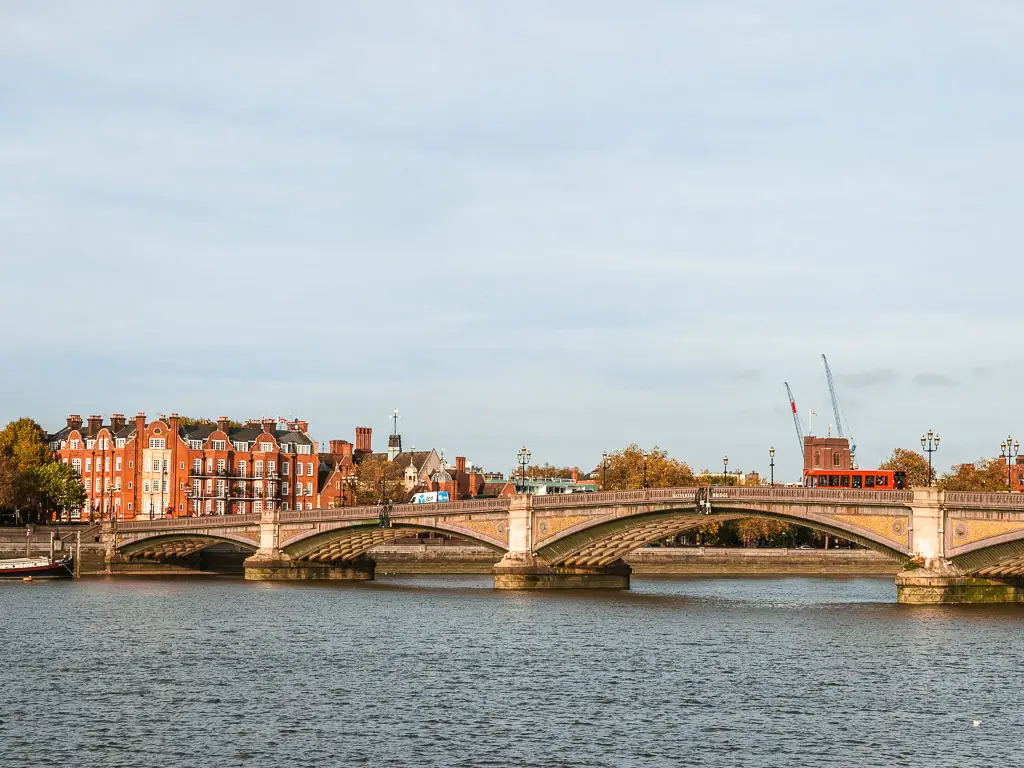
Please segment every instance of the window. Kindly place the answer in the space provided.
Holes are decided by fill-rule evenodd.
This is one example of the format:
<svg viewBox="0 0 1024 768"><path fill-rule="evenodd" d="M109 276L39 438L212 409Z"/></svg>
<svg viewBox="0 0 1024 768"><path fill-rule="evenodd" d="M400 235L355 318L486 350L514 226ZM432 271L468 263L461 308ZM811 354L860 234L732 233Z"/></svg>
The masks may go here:
<svg viewBox="0 0 1024 768"><path fill-rule="evenodd" d="M243 477L247 476L246 475L247 464L246 460L239 460L237 464L237 472L238 476Z"/></svg>
<svg viewBox="0 0 1024 768"><path fill-rule="evenodd" d="M96 443L95 439L87 439L86 442L86 448L89 449L94 449Z"/></svg>
<svg viewBox="0 0 1024 768"><path fill-rule="evenodd" d="M149 493L150 491L150 481L145 479L144 484L144 492Z"/></svg>
<svg viewBox="0 0 1024 768"><path fill-rule="evenodd" d="M287 443L280 445L280 451L283 453L292 453L292 445Z"/></svg>
<svg viewBox="0 0 1024 768"><path fill-rule="evenodd" d="M218 480L216 484L216 495L221 496L225 496L225 482L222 480Z"/></svg>
<svg viewBox="0 0 1024 768"><path fill-rule="evenodd" d="M213 471L213 460L212 458L208 458L206 462L206 469L207 473L212 473Z"/></svg>
<svg viewBox="0 0 1024 768"><path fill-rule="evenodd" d="M80 440L76 439L70 441L70 450L79 450L81 446Z"/></svg>
<svg viewBox="0 0 1024 768"><path fill-rule="evenodd" d="M816 468L821 466L821 459L820 450L815 450L814 455L814 465Z"/></svg>
<svg viewBox="0 0 1024 768"><path fill-rule="evenodd" d="M304 475L304 464L301 462L296 462L296 473L299 477Z"/></svg>
<svg viewBox="0 0 1024 768"><path fill-rule="evenodd" d="M118 448L124 448L126 444L126 439L124 438L117 438L115 441L115 446Z"/></svg>
<svg viewBox="0 0 1024 768"><path fill-rule="evenodd" d="M222 500L216 500L216 513L223 516L225 508L225 502Z"/></svg>
<svg viewBox="0 0 1024 768"><path fill-rule="evenodd" d="M282 493L286 495L289 493L289 486L287 481L282 482Z"/></svg>
<svg viewBox="0 0 1024 768"><path fill-rule="evenodd" d="M299 454L303 454L307 455L310 454L310 445L296 445L296 452Z"/></svg>
<svg viewBox="0 0 1024 768"><path fill-rule="evenodd" d="M192 450L202 450L202 440L197 440L191 439L193 440L189 440L189 448Z"/></svg>
<svg viewBox="0 0 1024 768"><path fill-rule="evenodd" d="M217 451L221 451L226 450L226 441L222 440L213 440L211 442L213 450Z"/></svg>
<svg viewBox="0 0 1024 768"><path fill-rule="evenodd" d="M192 491L193 495L198 497L201 493L201 481L197 480L193 480L192 487Z"/></svg>
<svg viewBox="0 0 1024 768"><path fill-rule="evenodd" d="M233 445L235 450L241 452L248 452L249 448L249 444L246 442L234 442Z"/></svg>
<svg viewBox="0 0 1024 768"><path fill-rule="evenodd" d="M110 457L106 457L104 464L104 468L106 472L109 472L111 468L111 459Z"/></svg>
<svg viewBox="0 0 1024 768"><path fill-rule="evenodd" d="M874 486L875 477L872 475L866 475L864 478L864 488L873 488Z"/></svg>
<svg viewBox="0 0 1024 768"><path fill-rule="evenodd" d="M313 494L312 487L312 483L306 483L306 496L310 496L310 498Z"/></svg>
<svg viewBox="0 0 1024 768"><path fill-rule="evenodd" d="M286 475L289 473L290 469L289 462L284 460L282 463L282 473ZM1024 474L1022 474L1021 477L1024 478Z"/></svg>
<svg viewBox="0 0 1024 768"><path fill-rule="evenodd" d="M237 507L237 513L240 514L246 514L246 503L244 502L240 502Z"/></svg>
<svg viewBox="0 0 1024 768"><path fill-rule="evenodd" d="M92 459L88 457L85 461L85 471L87 472L91 472L92 466Z"/></svg>
<svg viewBox="0 0 1024 768"><path fill-rule="evenodd" d="M258 445L258 450L262 452L274 452L275 448L274 443L268 442L259 442Z"/></svg>
<svg viewBox="0 0 1024 768"><path fill-rule="evenodd" d="M133 468L133 461L129 460L128 464L128 468L131 469Z"/></svg>
<svg viewBox="0 0 1024 768"><path fill-rule="evenodd" d="M258 500L253 502L253 513L260 514L263 510L263 506L262 501Z"/></svg>
<svg viewBox="0 0 1024 768"><path fill-rule="evenodd" d="M888 487L888 480L887 476L880 475L876 477L876 487Z"/></svg>
<svg viewBox="0 0 1024 768"><path fill-rule="evenodd" d="M263 461L254 461L254 476L257 478L263 478Z"/></svg>
<svg viewBox="0 0 1024 768"><path fill-rule="evenodd" d="M314 476L313 464L311 461L307 466L307 473L310 477Z"/></svg>
<svg viewBox="0 0 1024 768"><path fill-rule="evenodd" d="M276 469L276 462L272 460L267 460L267 471L271 474L275 473Z"/></svg>
<svg viewBox="0 0 1024 768"><path fill-rule="evenodd" d="M119 472L122 471L122 457L117 457L115 463L115 470Z"/></svg>
<svg viewBox="0 0 1024 768"><path fill-rule="evenodd" d="M217 472L221 472L225 471L226 467L226 459L217 459Z"/></svg>
<svg viewBox="0 0 1024 768"><path fill-rule="evenodd" d="M303 491L303 487L302 483L296 483L296 487L295 490L296 496L302 496Z"/></svg>
<svg viewBox="0 0 1024 768"><path fill-rule="evenodd" d="M281 510L284 511L288 511L289 507L288 503L287 502L283 502L281 506Z"/></svg>
<svg viewBox="0 0 1024 768"><path fill-rule="evenodd" d="M75 458L71 460L71 466L80 476L82 471L82 460L79 458Z"/></svg>
<svg viewBox="0 0 1024 768"><path fill-rule="evenodd" d="M202 471L202 460L198 458L193 459L192 466L192 472L195 474L200 474Z"/></svg>
<svg viewBox="0 0 1024 768"><path fill-rule="evenodd" d="M213 482L211 479L207 479L206 482L206 490L207 494L212 493L213 486Z"/></svg>
<svg viewBox="0 0 1024 768"><path fill-rule="evenodd" d="M130 512L132 509L132 502L128 502L127 508Z"/></svg>
<svg viewBox="0 0 1024 768"><path fill-rule="evenodd" d="M838 468L841 464L841 456L838 452L832 453L832 466Z"/></svg>
<svg viewBox="0 0 1024 768"><path fill-rule="evenodd" d="M850 476L845 474L840 476L840 487L850 487Z"/></svg>
<svg viewBox="0 0 1024 768"><path fill-rule="evenodd" d="M306 504L306 508L307 510L311 510L313 509L313 505L312 502L307 502Z"/></svg>
<svg viewBox="0 0 1024 768"><path fill-rule="evenodd" d="M185 469L185 463L183 460L180 464L180 469L183 470Z"/></svg>
<svg viewBox="0 0 1024 768"><path fill-rule="evenodd" d="M128 483L128 489L132 489L133 487L133 483L134 482L130 481Z"/></svg>
<svg viewBox="0 0 1024 768"><path fill-rule="evenodd" d="M862 477L861 475L854 475L852 478L852 486L854 489L858 489L862 488L863 484Z"/></svg>
<svg viewBox="0 0 1024 768"><path fill-rule="evenodd" d="M148 443L148 447L151 449L166 449L166 438L149 438Z"/></svg>
<svg viewBox="0 0 1024 768"><path fill-rule="evenodd" d="M162 467L160 459L154 458L152 462L152 468L153 472L160 472Z"/></svg>
<svg viewBox="0 0 1024 768"><path fill-rule="evenodd" d="M839 475L828 475L828 483L829 487L838 487L839 483Z"/></svg>
<svg viewBox="0 0 1024 768"><path fill-rule="evenodd" d="M205 503L205 509L206 513L210 513L212 510L212 500L208 499L207 499Z"/></svg>
<svg viewBox="0 0 1024 768"><path fill-rule="evenodd" d="M84 479L83 484L84 488L87 493L90 492L91 488L91 481L88 479Z"/></svg>

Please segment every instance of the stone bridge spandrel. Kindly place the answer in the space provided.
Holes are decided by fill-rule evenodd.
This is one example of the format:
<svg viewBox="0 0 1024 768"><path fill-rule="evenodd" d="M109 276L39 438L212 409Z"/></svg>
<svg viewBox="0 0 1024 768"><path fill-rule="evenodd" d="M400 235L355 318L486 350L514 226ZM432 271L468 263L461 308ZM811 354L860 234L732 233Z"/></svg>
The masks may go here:
<svg viewBox="0 0 1024 768"><path fill-rule="evenodd" d="M107 545L108 558L115 553L125 557L146 559L159 561L184 557L216 544L230 543L255 551L259 544L259 515L225 515L215 516L144 520L106 522L102 528L102 535Z"/></svg>
<svg viewBox="0 0 1024 768"><path fill-rule="evenodd" d="M550 564L560 566L603 566L643 545L714 522L745 517L769 517L795 523L854 541L904 562L912 551L911 503L914 495L908 491L856 491L848 489L813 489L769 487L710 487L701 491L703 503L698 509L698 488L656 489L590 494L576 498L535 497L534 554Z"/></svg>
<svg viewBox="0 0 1024 768"><path fill-rule="evenodd" d="M943 495L946 514L945 536L947 557L963 572L984 577L1013 577L1024 576L1024 494L963 492L947 492Z"/></svg>

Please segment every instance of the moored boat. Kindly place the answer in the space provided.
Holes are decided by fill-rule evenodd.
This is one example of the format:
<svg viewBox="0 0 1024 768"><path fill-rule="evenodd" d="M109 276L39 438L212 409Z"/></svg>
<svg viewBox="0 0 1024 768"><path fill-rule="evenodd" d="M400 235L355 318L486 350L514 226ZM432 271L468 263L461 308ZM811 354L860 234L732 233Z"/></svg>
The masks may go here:
<svg viewBox="0 0 1024 768"><path fill-rule="evenodd" d="M0 559L0 579L23 579L29 577L37 579L71 578L73 574L72 565L72 557L68 555L59 560L53 560L47 556L6 559Z"/></svg>

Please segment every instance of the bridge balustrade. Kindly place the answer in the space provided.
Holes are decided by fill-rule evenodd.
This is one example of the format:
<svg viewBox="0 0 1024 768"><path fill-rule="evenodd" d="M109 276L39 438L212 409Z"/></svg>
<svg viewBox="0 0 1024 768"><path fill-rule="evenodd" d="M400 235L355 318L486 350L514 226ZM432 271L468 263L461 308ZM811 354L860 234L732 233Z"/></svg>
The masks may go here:
<svg viewBox="0 0 1024 768"><path fill-rule="evenodd" d="M245 514L243 515L216 515L172 518L156 518L151 520L117 521L117 530L121 531L128 530L144 530L151 529L156 526L171 528L187 528L199 525L237 525L258 524L261 518L261 514Z"/></svg>
<svg viewBox="0 0 1024 768"><path fill-rule="evenodd" d="M1024 511L1024 494L1018 493L994 492L961 492L947 491L944 495L946 507L952 507L969 508L973 507L990 509L991 508L1000 508Z"/></svg>

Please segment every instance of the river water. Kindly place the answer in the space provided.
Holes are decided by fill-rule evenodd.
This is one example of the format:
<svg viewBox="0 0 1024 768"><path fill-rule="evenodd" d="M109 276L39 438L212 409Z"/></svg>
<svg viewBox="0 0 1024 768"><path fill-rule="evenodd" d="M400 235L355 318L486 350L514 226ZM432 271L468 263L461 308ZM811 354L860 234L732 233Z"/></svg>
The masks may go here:
<svg viewBox="0 0 1024 768"><path fill-rule="evenodd" d="M249 583L221 578L0 582L0 765L7 766L392 766L955 766L959 768L1021 765L1020 739L1024 725L1024 607L898 607L891 579L636 578L631 592L496 593L487 577L384 577L375 583L338 585Z"/></svg>

